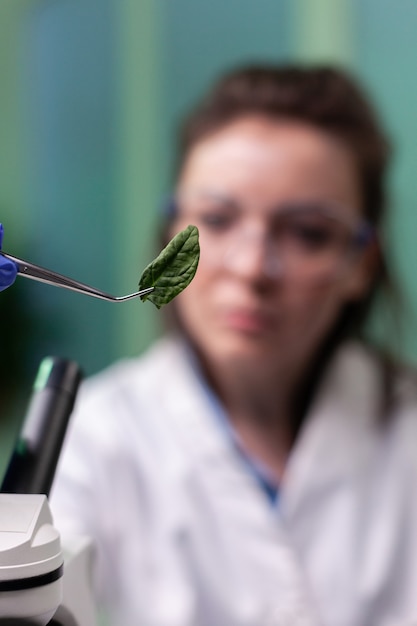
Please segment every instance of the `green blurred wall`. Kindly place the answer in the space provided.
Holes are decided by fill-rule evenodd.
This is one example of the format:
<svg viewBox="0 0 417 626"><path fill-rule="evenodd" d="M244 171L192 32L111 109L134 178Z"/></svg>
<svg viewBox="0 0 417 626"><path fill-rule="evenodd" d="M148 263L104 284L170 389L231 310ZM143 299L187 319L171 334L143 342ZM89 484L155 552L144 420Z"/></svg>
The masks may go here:
<svg viewBox="0 0 417 626"><path fill-rule="evenodd" d="M119 95L117 107L117 188L115 205L113 211L114 243L114 260L117 264L117 284L114 289L119 293L129 293L135 290L142 270L155 255L156 208L160 198L161 182L161 165L163 141L160 129L163 114L161 68L162 58L161 5L153 0L121 0L118 5L116 37L118 69L115 79L116 89ZM136 300L119 305L112 323L115 337L113 358L128 355L134 355L143 350L158 333L158 315L149 303L145 305Z"/></svg>
<svg viewBox="0 0 417 626"><path fill-rule="evenodd" d="M417 258L417 53L417 3L412 0L354 0L355 21L354 36L355 48L354 67L367 86L369 92L378 103L381 116L388 129L394 151L394 158L390 181L391 193L390 218L387 223L385 238L392 251L397 281L402 289L406 311L402 351L412 362L417 363L417 280L416 276Z"/></svg>
<svg viewBox="0 0 417 626"><path fill-rule="evenodd" d="M22 184L25 168L25 133L22 100L24 89L22 84L20 71L24 44L22 29L23 21L31 2L16 2L12 0L3 0L0 9L0 203L1 219L5 227L13 225L13 242L19 241L19 233L24 226L25 200L25 190Z"/></svg>
<svg viewBox="0 0 417 626"><path fill-rule="evenodd" d="M291 19L289 25L291 32L291 55L294 59L304 62L332 62L348 67L353 64L355 42L354 20L357 12L351 0L293 0L291 4Z"/></svg>

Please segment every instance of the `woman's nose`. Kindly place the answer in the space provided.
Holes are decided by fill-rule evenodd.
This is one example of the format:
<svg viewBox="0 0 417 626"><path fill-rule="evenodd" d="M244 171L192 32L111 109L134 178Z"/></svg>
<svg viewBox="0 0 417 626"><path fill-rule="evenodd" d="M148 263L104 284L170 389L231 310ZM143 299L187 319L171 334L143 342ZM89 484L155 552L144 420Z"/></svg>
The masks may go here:
<svg viewBox="0 0 417 626"><path fill-rule="evenodd" d="M277 279L282 273L282 264L279 257L279 253L270 238L268 232L261 229L252 228L248 227L237 235L224 251L224 255L222 262L225 268L249 279L263 278Z"/></svg>

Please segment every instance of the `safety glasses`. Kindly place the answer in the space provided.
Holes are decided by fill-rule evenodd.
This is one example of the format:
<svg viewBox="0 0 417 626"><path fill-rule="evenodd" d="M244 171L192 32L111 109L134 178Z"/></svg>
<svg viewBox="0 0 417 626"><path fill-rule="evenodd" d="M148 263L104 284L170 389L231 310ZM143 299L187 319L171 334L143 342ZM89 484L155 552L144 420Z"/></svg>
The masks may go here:
<svg viewBox="0 0 417 626"><path fill-rule="evenodd" d="M271 277L285 275L294 280L316 282L337 278L346 267L367 247L374 235L372 227L363 220L352 217L345 207L335 204L306 199L284 203L261 213L241 206L232 200L216 194L206 193L189 193L172 197L168 206L170 214L197 226L200 233L201 261L211 266L226 269L238 269L256 261L258 268Z"/></svg>

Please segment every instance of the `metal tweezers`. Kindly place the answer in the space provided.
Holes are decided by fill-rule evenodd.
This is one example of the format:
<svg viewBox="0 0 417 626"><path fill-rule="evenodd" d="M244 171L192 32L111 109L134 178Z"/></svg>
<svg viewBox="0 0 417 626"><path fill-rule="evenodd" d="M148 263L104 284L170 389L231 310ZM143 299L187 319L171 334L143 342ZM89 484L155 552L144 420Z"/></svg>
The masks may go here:
<svg viewBox="0 0 417 626"><path fill-rule="evenodd" d="M149 294L154 290L154 286L127 295L116 297L100 290L94 288L65 276L15 257L0 250L0 255L14 262L18 268L18 274L25 277L36 281L63 288L104 300L115 302L121 302Z"/></svg>

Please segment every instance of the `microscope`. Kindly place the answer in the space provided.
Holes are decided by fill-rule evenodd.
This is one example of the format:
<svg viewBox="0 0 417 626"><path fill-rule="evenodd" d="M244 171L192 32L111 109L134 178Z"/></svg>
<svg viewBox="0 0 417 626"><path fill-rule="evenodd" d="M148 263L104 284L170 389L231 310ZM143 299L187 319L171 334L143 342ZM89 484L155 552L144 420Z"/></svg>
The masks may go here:
<svg viewBox="0 0 417 626"><path fill-rule="evenodd" d="M82 376L80 369L75 362L48 356L42 361L37 374L28 408L0 489L0 626L96 626L97 622L90 577L93 549L89 538L75 537L62 542L59 531L54 525L48 502L48 497L71 413Z"/></svg>

